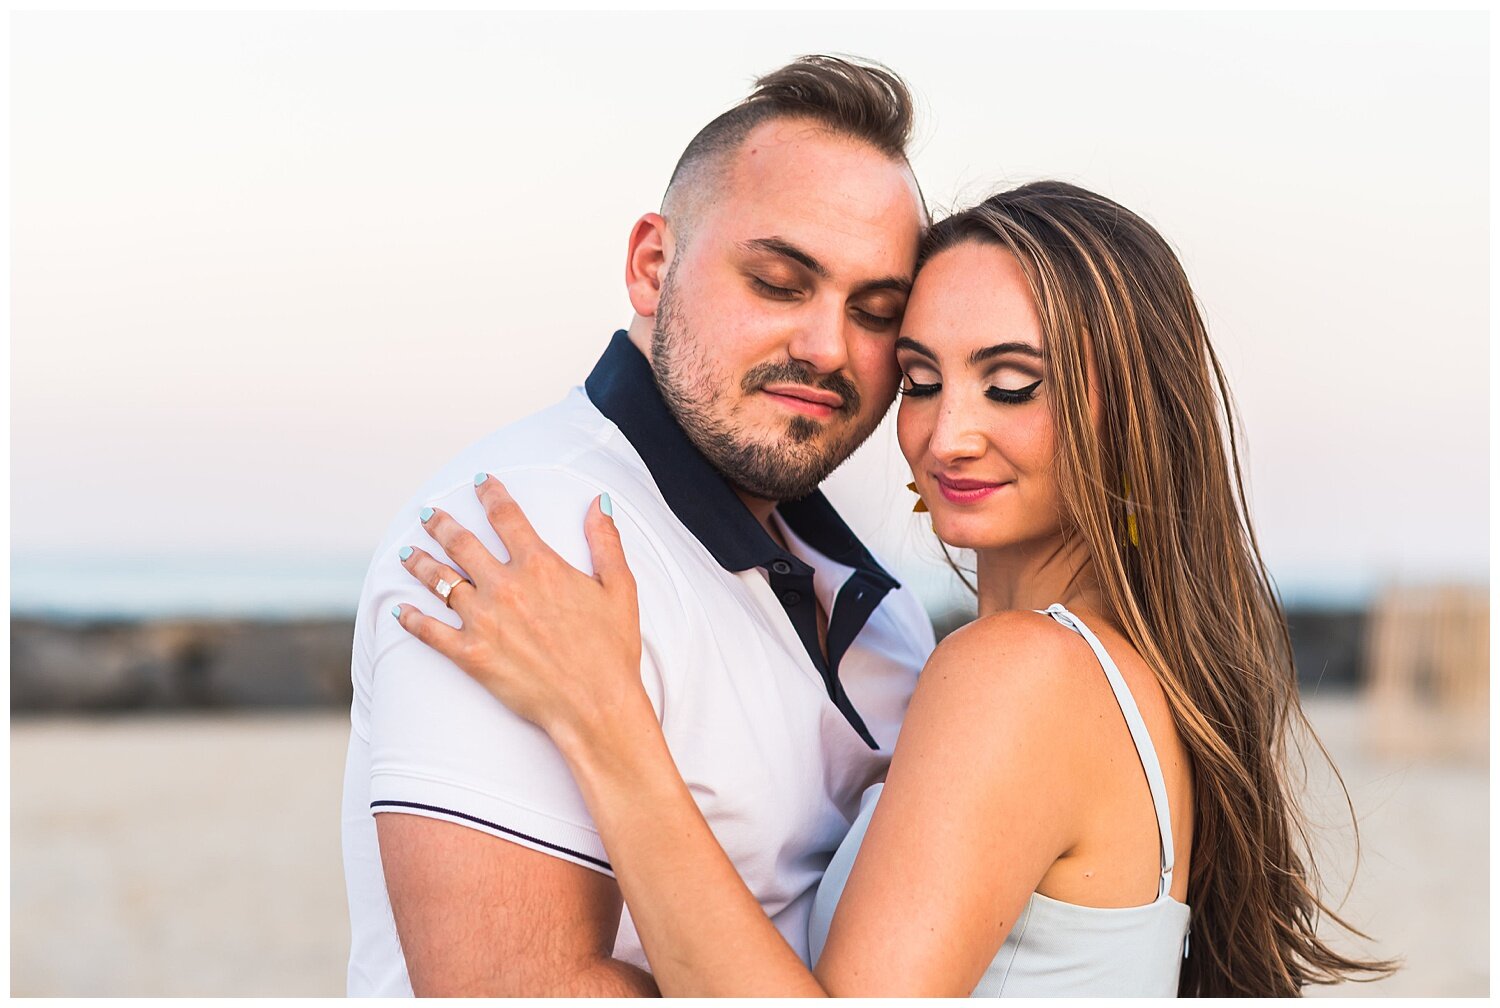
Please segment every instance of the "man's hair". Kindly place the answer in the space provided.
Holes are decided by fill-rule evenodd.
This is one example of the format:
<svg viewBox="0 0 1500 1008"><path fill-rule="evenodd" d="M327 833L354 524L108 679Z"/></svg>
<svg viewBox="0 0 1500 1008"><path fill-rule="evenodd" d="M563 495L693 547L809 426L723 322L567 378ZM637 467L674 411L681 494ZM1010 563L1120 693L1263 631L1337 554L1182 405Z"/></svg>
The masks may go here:
<svg viewBox="0 0 1500 1008"><path fill-rule="evenodd" d="M913 122L913 102L906 84L896 73L875 61L809 54L756 80L752 94L702 128L685 149L672 174L662 208L676 202L673 191L685 186L697 190L722 179L728 157L758 125L773 119L806 119L835 134L863 142L894 160L905 160Z"/></svg>

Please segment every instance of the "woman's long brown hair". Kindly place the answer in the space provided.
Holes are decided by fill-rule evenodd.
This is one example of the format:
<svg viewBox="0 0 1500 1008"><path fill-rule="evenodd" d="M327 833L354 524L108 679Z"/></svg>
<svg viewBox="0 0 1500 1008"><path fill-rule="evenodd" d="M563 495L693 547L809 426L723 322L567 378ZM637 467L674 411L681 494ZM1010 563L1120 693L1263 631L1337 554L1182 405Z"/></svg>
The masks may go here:
<svg viewBox="0 0 1500 1008"><path fill-rule="evenodd" d="M1058 479L1064 526L1086 541L1102 592L1127 638L1157 675L1193 762L1195 817L1188 900L1192 910L1190 954L1182 966L1181 995L1296 996L1305 984L1382 977L1395 968L1390 961L1353 959L1329 947L1315 931L1322 916L1364 938L1323 903L1287 758L1292 720L1316 741L1301 712L1286 620L1251 528L1236 444L1231 396L1183 269L1165 240L1144 220L1113 201L1067 183L1045 181L1004 192L935 225L925 239L923 260L965 241L1000 245L1017 257L1029 281L1040 316L1056 435ZM1089 378L1096 384L1102 416L1090 413Z"/></svg>

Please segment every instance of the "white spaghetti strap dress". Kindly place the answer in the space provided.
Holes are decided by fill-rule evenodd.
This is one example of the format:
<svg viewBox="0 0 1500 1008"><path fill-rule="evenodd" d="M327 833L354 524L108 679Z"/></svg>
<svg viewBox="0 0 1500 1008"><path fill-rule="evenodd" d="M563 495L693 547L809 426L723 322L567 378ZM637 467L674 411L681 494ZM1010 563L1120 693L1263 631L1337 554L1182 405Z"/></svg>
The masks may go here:
<svg viewBox="0 0 1500 1008"><path fill-rule="evenodd" d="M1057 603L1043 612L1082 637L1096 654L1125 719L1147 780L1158 825L1161 855L1157 898L1149 904L1126 908L1097 908L1071 904L1034 892L971 996L1113 996L1176 997L1181 962L1186 955L1190 908L1170 896L1174 852L1167 793L1158 757L1134 700L1117 667L1094 634L1064 607ZM815 964L826 942L829 926L884 784L875 784L864 793L858 816L832 860L816 894L810 925L811 954Z"/></svg>

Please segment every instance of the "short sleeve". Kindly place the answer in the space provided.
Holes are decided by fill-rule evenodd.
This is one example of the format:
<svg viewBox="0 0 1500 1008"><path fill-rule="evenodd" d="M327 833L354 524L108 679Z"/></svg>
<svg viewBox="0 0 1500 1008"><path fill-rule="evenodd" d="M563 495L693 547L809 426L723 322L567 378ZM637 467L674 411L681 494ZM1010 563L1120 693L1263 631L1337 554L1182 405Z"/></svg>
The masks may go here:
<svg viewBox="0 0 1500 1008"><path fill-rule="evenodd" d="M416 545L446 561L446 556L413 515L408 540L392 539L373 563L365 602L375 620L369 689L370 812L397 812L423 815L464 825L612 875L600 838L566 763L545 732L510 711L453 663L406 632L389 613L402 602L458 627L460 620L400 565L396 552L404 545ZM566 560L584 572L593 572L583 528L587 508L605 490L563 470L528 469L497 472L541 537ZM671 580L647 540L631 520L629 505L622 501L615 507L615 520L642 598L643 628L642 679L656 709L662 710L663 636L647 628L672 624L659 609L671 605ZM503 561L507 556L469 483L428 501L452 515Z"/></svg>

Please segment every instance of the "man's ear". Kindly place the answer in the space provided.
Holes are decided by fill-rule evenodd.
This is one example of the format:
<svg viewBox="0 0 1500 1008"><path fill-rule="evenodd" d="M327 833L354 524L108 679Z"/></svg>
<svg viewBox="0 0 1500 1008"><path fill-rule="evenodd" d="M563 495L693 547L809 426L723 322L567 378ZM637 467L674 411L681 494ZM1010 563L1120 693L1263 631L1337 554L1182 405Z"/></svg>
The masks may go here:
<svg viewBox="0 0 1500 1008"><path fill-rule="evenodd" d="M654 317L661 295L661 288L673 255L675 242L669 226L663 217L655 213L649 213L642 216L633 227L628 246L625 277L629 298L636 315L645 318Z"/></svg>

